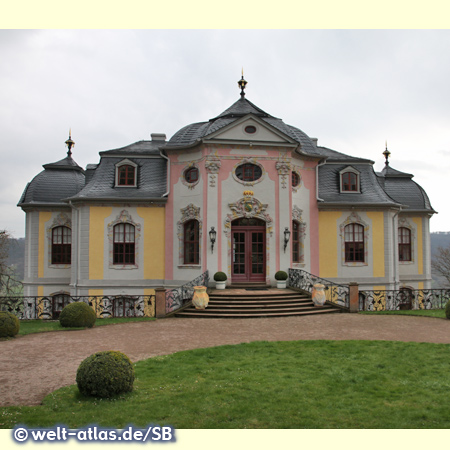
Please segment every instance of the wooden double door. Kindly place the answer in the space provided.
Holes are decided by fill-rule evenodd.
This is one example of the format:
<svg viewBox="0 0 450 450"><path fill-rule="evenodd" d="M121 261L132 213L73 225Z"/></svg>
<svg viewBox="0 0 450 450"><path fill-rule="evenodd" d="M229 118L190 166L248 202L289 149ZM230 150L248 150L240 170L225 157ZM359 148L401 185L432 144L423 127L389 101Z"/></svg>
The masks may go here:
<svg viewBox="0 0 450 450"><path fill-rule="evenodd" d="M242 218L232 222L232 282L264 282L266 277L266 225L264 221L257 219L252 219Z"/></svg>

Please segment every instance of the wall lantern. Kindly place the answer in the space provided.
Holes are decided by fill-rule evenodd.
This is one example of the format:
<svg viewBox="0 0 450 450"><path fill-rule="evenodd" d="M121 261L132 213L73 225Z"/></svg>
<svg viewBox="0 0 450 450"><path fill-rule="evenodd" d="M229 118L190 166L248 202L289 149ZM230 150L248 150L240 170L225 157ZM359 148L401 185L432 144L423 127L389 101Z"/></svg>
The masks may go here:
<svg viewBox="0 0 450 450"><path fill-rule="evenodd" d="M286 228L285 226L284 235L284 253L286 250L286 248L289 241L291 232L290 231L287 226Z"/></svg>
<svg viewBox="0 0 450 450"><path fill-rule="evenodd" d="M213 254L213 250L216 239L216 232L214 228L215 227L211 227L211 231L210 229L209 234L211 245L211 251Z"/></svg>

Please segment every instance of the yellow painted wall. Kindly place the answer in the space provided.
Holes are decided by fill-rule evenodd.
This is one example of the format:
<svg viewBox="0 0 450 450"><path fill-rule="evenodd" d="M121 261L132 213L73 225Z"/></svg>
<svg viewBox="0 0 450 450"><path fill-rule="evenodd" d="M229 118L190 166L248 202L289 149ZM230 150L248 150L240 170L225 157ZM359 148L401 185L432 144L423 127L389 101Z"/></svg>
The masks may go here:
<svg viewBox="0 0 450 450"><path fill-rule="evenodd" d="M337 244L338 235L337 228L337 220L342 216L342 212L328 211L320 211L319 216L319 276L325 278L333 278L338 276L338 263L340 256L337 252L338 247Z"/></svg>
<svg viewBox="0 0 450 450"><path fill-rule="evenodd" d="M148 317L155 317L155 303L156 299L154 299L149 305L144 308L144 315ZM144 295L147 296L155 295L155 289L144 289Z"/></svg>
<svg viewBox="0 0 450 450"><path fill-rule="evenodd" d="M103 289L91 289L90 288L88 296L102 296L103 294ZM97 318L101 317L100 314L100 310L98 307L98 306L102 301L103 300L99 298L94 301L93 303L96 305L93 309L95 310L93 311L97 310Z"/></svg>
<svg viewBox="0 0 450 450"><path fill-rule="evenodd" d="M416 225L417 244L417 248L418 274L423 274L423 238L422 231L423 233L422 224L422 217L412 218L413 221Z"/></svg>
<svg viewBox="0 0 450 450"><path fill-rule="evenodd" d="M106 230L104 220L112 214L112 207L90 207L89 222L89 279L103 279L104 275L104 243Z"/></svg>
<svg viewBox="0 0 450 450"><path fill-rule="evenodd" d="M39 238L38 261L38 277L43 279L44 275L44 257L45 253L48 249L46 243L46 233L45 224L51 219L52 213L50 212L39 212Z"/></svg>
<svg viewBox="0 0 450 450"><path fill-rule="evenodd" d="M366 212L367 216L372 222L372 244L373 266L373 277L385 277L385 250L384 245L385 241L384 232L384 212Z"/></svg>
<svg viewBox="0 0 450 450"><path fill-rule="evenodd" d="M137 214L144 219L144 228L143 226L144 242L143 254L144 256L144 279L165 279L165 208L153 208L137 207Z"/></svg>

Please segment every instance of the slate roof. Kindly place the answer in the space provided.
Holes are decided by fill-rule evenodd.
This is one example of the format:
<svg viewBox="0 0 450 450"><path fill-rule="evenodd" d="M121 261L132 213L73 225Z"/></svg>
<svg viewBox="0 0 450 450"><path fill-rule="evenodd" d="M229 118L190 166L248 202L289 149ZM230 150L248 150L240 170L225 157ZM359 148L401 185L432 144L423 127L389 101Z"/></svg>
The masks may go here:
<svg viewBox="0 0 450 450"><path fill-rule="evenodd" d="M84 170L73 160L71 156L68 156L62 160L44 165L44 170L34 177L32 181L28 183L20 199L18 206L48 205L54 204L59 205L63 203L63 199L74 195L81 190L85 183L85 179Z"/></svg>
<svg viewBox="0 0 450 450"><path fill-rule="evenodd" d="M285 124L282 120L270 115L252 103L244 97L242 97L222 113L206 122L201 122L188 125L184 127L174 134L168 143L168 148L185 147L191 146L202 139L223 128L237 120L249 114L253 115L282 132L295 141L301 144L301 152L314 156L320 156L319 151L310 138L302 131L292 126Z"/></svg>
<svg viewBox="0 0 450 450"><path fill-rule="evenodd" d="M117 149L101 152L101 160L97 166L93 165L88 165L88 182L86 186L67 200L133 200L137 201L142 200L167 200L161 196L167 191L166 177L167 171L166 161L160 154L159 148L164 145L165 141L139 141L128 146ZM137 165L137 187L115 187L115 181L116 171L114 166L126 158Z"/></svg>
<svg viewBox="0 0 450 450"><path fill-rule="evenodd" d="M390 197L403 205L407 206L406 211L428 211L433 213L435 212L426 193L422 187L412 180L413 176L412 174L401 172L390 167L387 163L383 170L379 175L380 179L384 179L384 188Z"/></svg>
<svg viewBox="0 0 450 450"><path fill-rule="evenodd" d="M347 162L340 164L326 164L319 167L319 198L323 200L322 205L327 204L335 204L352 206L373 205L399 206L398 202L389 196L381 186L371 164L358 164L353 166ZM340 193L340 172L350 166L354 168L360 173L360 193Z"/></svg>
<svg viewBox="0 0 450 450"><path fill-rule="evenodd" d="M166 140L154 140L150 141L146 140L142 140L126 146L119 148L100 152L100 156L105 156L122 155L122 154L142 156L145 155L151 155L160 156L160 148L164 146Z"/></svg>

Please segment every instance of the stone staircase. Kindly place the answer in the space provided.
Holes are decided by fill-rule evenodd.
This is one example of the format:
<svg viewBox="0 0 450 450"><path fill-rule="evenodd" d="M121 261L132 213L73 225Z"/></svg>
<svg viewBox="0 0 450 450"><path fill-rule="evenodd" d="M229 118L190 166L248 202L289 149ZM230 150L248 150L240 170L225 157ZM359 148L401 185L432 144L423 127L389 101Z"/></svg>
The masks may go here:
<svg viewBox="0 0 450 450"><path fill-rule="evenodd" d="M275 289L271 288L262 290L255 288L249 290L242 288L237 289L213 290L209 293L209 302L208 307L204 310L198 310L192 305L174 314L175 317L208 318L242 318L281 317L331 313L338 313L342 311L336 306L326 304L322 307L315 307L313 303L310 295L287 289Z"/></svg>

